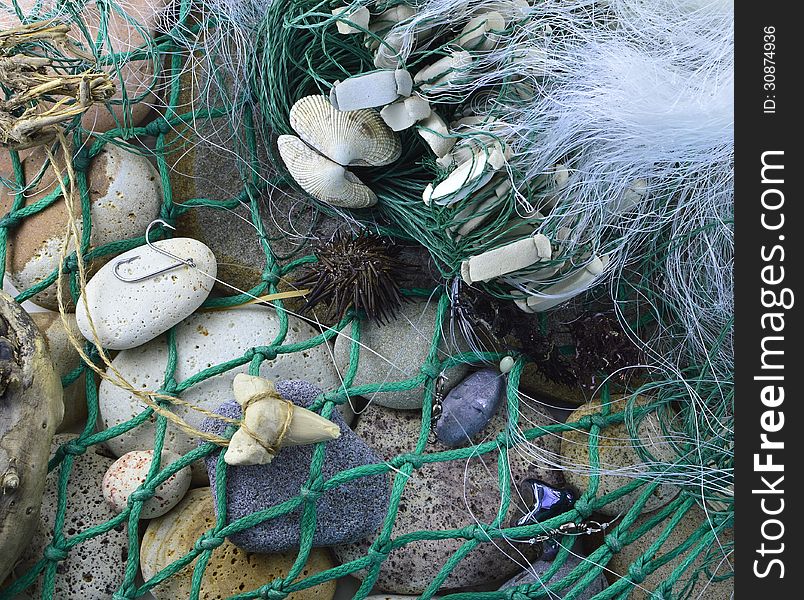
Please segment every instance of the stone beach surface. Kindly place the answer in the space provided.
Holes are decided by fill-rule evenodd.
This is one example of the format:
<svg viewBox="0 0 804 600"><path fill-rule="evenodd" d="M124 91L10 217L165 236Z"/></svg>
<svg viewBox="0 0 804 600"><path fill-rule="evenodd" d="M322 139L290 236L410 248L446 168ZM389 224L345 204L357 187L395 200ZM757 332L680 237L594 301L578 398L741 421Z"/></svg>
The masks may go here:
<svg viewBox="0 0 804 600"><path fill-rule="evenodd" d="M392 532L392 538L418 531L452 530L490 522L496 517L501 498L497 475L497 453L492 453L467 459L423 464L408 477ZM420 594L439 572L443 565L466 540L456 539L414 541L389 553L382 566L376 584L378 589L399 594ZM421 427L421 416L415 412L398 410L372 405L362 415L354 431L385 460L414 451ZM463 558L443 583L443 588L450 589L500 584L521 569L507 554L519 556L516 551L529 549L495 540L495 544L485 540ZM551 436L541 436L528 447L518 447L508 452L507 465L512 477L512 487L528 477L536 477L557 486L563 484L560 471L549 468L538 457L555 455L558 451L558 438ZM354 544L335 547L335 554L343 563L368 555L373 538ZM552 419L535 405L522 405L521 422L529 427L548 425ZM476 441L492 439L507 427L507 415L500 410L479 434ZM437 443L427 448L428 453L447 450L447 446ZM513 504L504 522L504 527L519 511Z"/></svg>
<svg viewBox="0 0 804 600"><path fill-rule="evenodd" d="M303 493L310 476L310 467L315 445L283 447L274 459L266 465L232 466L227 467L227 523L278 505ZM379 528L387 511L389 488L387 476L383 473L353 480L325 492L316 499L315 505L317 518L313 536L313 546L327 546L355 542L370 536ZM302 508L285 515L269 520L233 535L229 539L240 548L252 552L277 552L299 547ZM341 437L326 443L323 468L315 475L325 481L341 472L364 465L377 463L382 461L346 424L336 410L329 418L341 428ZM319 389L307 382L296 380L276 381L276 387L281 396L306 409L320 393ZM215 485L218 451L205 459L213 497L218 500ZM207 418L201 425L202 431L222 435L228 426L222 421ZM240 406L231 401L220 405L215 412L231 418L241 418Z"/></svg>
<svg viewBox="0 0 804 600"><path fill-rule="evenodd" d="M151 521L145 532L140 549L142 576L147 580L193 549L198 539L215 526L215 519L210 489L198 488L190 491L178 506L164 516ZM201 581L201 598L208 600L219 600L269 584L276 579L286 577L296 559L296 552L268 554L256 554L243 551L223 538L214 548ZM157 600L172 600L189 597L193 573L193 565L189 565L151 591ZM287 600L333 600L336 585L334 581L327 582L287 595ZM324 549L313 549L299 577L306 578L334 566L328 551Z"/></svg>

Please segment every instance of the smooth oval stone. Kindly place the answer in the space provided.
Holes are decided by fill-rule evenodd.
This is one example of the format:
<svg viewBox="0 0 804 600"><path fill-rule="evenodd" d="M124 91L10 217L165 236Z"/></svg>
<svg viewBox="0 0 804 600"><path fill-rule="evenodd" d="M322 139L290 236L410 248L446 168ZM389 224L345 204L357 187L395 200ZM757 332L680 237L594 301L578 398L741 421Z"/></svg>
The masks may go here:
<svg viewBox="0 0 804 600"><path fill-rule="evenodd" d="M388 384L409 379L418 375L427 357L435 327L437 302L404 304L400 309L397 317L384 325L368 322L361 323L360 344L358 366L353 385L357 386L381 383ZM402 409L420 409L423 403L424 385L411 390L401 391L385 391L364 395L369 402L388 407ZM339 372L344 373L348 370L351 346L349 326L335 338L334 360ZM460 381L468 371L468 365L458 365L447 372L448 383ZM452 343L442 341L440 348L446 352L447 346L452 347Z"/></svg>
<svg viewBox="0 0 804 600"><path fill-rule="evenodd" d="M175 379L180 382L206 369L241 357L251 348L270 343L279 334L279 319L273 310L258 306L247 306L228 310L196 313L178 324L174 330L178 357ZM259 375L273 380L303 378L326 391L333 391L341 385L331 360L329 348L324 344L307 350L289 354L278 354L276 358L262 363ZM162 335L138 348L120 351L112 364L130 384L146 390L156 390L163 386L168 355L166 336ZM108 428L130 420L148 407L132 394L104 380L99 387L100 427ZM236 374L247 372L247 363L197 383L182 393L183 400L211 411L232 397L232 383ZM130 451L152 449L155 431L153 422L148 421L107 441L107 445L115 455L120 456ZM165 448L182 455L196 448L196 440L173 425L167 425ZM319 334L311 326L289 315L286 344L299 343ZM194 428L198 428L205 415L184 405L175 405L172 410ZM198 483L208 480L201 462L193 464L193 482Z"/></svg>
<svg viewBox="0 0 804 600"><path fill-rule="evenodd" d="M648 484L654 479L655 467L645 464L633 446L632 435L623 423L603 428L598 438L600 471L597 498L613 492L639 477ZM568 484L579 492L587 491L589 484L589 431L578 428L563 432L561 439L561 463L565 468L565 478ZM640 423L637 430L639 442L656 460L674 462L675 456L671 442L665 435L655 413L649 413ZM679 493L679 487L669 484L665 484L658 487L642 508L642 512L650 512L667 504ZM640 487L598 509L603 515L616 516L629 510L644 490ZM577 422L584 417L601 413L601 400L594 400L575 410L567 419L567 423ZM624 411L627 399L621 398L610 403L610 412L615 413Z"/></svg>
<svg viewBox="0 0 804 600"><path fill-rule="evenodd" d="M154 456L153 450L129 452L115 461L108 469L102 481L103 497L115 513L121 513L127 508L130 495L145 482ZM189 467L184 467L166 480L156 488L155 495L144 502L140 515L140 519L150 519L163 515L180 502L189 488L191 481L191 472ZM180 456L171 451L163 450L161 454L160 470L179 460Z"/></svg>
<svg viewBox="0 0 804 600"><path fill-rule="evenodd" d="M44 596L63 599L109 600L123 581L128 553L127 525L122 524L117 527L86 540L70 549L66 559L58 563L53 594ZM66 492L66 516L62 532L68 540L94 526L102 524L114 518L116 514L104 501L101 489L102 478L114 460L97 453L95 448L91 447L83 454L75 457L68 481ZM48 473L39 526L15 572L23 574L41 559L45 548L50 544L56 516L60 467ZM54 437L52 451L76 438L74 434L59 434ZM43 579L41 574L34 585L28 589L36 598L42 597Z"/></svg>
<svg viewBox="0 0 804 600"><path fill-rule="evenodd" d="M505 377L496 370L484 369L473 374L463 380L448 393L442 403L442 414L436 423L435 432L441 442L450 447L456 447L469 444L478 432L482 430L495 413L505 392L506 386Z"/></svg>
<svg viewBox="0 0 804 600"><path fill-rule="evenodd" d="M583 558L570 554L551 578L547 579L543 575L555 564L550 561L541 560L533 562L528 569L506 582L499 590L503 590L522 585L530 585L547 586L554 585L565 577L582 562ZM580 600L589 600L608 586L606 578L602 573L574 597ZM561 598L571 590L575 590L575 584L562 589L559 594Z"/></svg>
<svg viewBox="0 0 804 600"><path fill-rule="evenodd" d="M183 500L169 513L150 522L145 532L140 549L141 571L146 581L193 549L198 539L215 525L212 497L209 488L198 488L189 491ZM200 598L223 599L258 588L278 578L285 578L296 560L296 552L276 554L256 554L245 552L225 539L212 553L202 578ZM171 600L190 597L191 583L195 561L151 590L156 600ZM332 600L336 585L334 579L288 595L287 600ZM308 577L335 566L326 550L313 548L300 577Z"/></svg>
<svg viewBox="0 0 804 600"><path fill-rule="evenodd" d="M149 223L158 216L162 195L160 180L157 171L145 157L127 152L108 143L91 162L87 172L92 228L90 239L91 248L142 235ZM47 278L58 268L59 254L65 238L68 213L66 203L58 198L52 205L38 213L25 218L15 227L9 230L7 264L9 279L18 290L24 291ZM47 167L39 185L27 191L25 205L29 206L46 196L59 185L52 167ZM47 161L43 148L36 148L23 162L26 181L32 181ZM59 310L55 282L30 300L36 304L52 310ZM0 214L8 213L14 200L15 189L0 187ZM68 278L63 278L64 298L69 311L73 305L69 292ZM80 201L76 196L73 206L80 232L82 219ZM110 258L93 260L88 266L90 274Z"/></svg>
<svg viewBox="0 0 804 600"><path fill-rule="evenodd" d="M727 529L719 534L719 540L703 551L703 556L709 552L713 562L708 572L701 570L704 565L704 558L700 553L687 568L674 585L670 597L702 598L708 600L731 600L734 595L735 579L731 578L720 581L710 581L711 576L722 578L734 573L733 530ZM648 552L664 533L669 523L665 520L631 543L623 546L621 550L613 555L606 566L606 573L611 585L623 578L630 579L629 569L636 559ZM693 537L700 534L699 529L706 523L709 529L707 515L697 506L693 506L685 514L652 556L650 560L660 560ZM632 587L627 598L637 600L646 600L653 597L653 593L662 582L666 581L677 567L689 558L691 548L658 567L637 586ZM653 515L641 515L628 530L640 529Z"/></svg>
<svg viewBox="0 0 804 600"><path fill-rule="evenodd" d="M68 333L78 340L82 340L82 335L77 325L75 315L67 313L65 317L68 324L67 329L58 313L47 311L29 313L32 319L44 337L57 375L60 379L69 374L82 363L82 359L68 338ZM87 417L86 390L85 375L83 374L63 390L64 417L56 432L74 431L76 427L82 427Z"/></svg>
<svg viewBox="0 0 804 600"><path fill-rule="evenodd" d="M492 453L461 460L427 463L407 477L393 531L393 538L422 531L439 531L457 529L494 521L500 506L501 494L498 479L498 453ZM390 552L382 564L376 583L377 588L396 594L421 594L445 563L465 542L463 538L413 541ZM499 585L521 569L522 553L532 560L534 549L522 543L514 546L498 541L481 543L461 560L443 583L443 590L478 586ZM399 455L414 451L422 426L420 413L371 406L360 417L354 431L384 459L389 461ZM540 479L561 487L563 480L560 470L550 468L544 459L556 454L559 444L557 436L544 435L527 444L522 443L508 449L507 460L514 487L529 476ZM534 403L528 404L522 402L519 422L523 428L545 427L553 420ZM366 556L374 538L353 544L333 547L338 559L344 563ZM500 410L481 433L483 439L493 438L508 427L508 416ZM511 503L503 527L520 511ZM445 445L437 443L426 449L427 454L447 450ZM358 571L354 576L363 578L365 571Z"/></svg>
<svg viewBox="0 0 804 600"><path fill-rule="evenodd" d="M227 523L282 503L299 495L309 478L314 445L284 447L268 465L228 466L226 473L227 504L226 509ZM315 502L317 517L312 546L329 546L359 541L375 533L380 527L386 514L389 497L389 483L384 473L351 480L321 494ZM229 539L237 546L251 552L279 552L299 547L301 510L295 511L264 522L232 535ZM329 418L340 427L341 437L326 443L326 453L320 475L325 481L343 471L365 465L378 463L382 460L348 427L339 413L334 411ZM275 381L279 395L307 409L322 391L307 382L296 380ZM213 498L218 499L215 487L218 451L205 458ZM229 400L214 411L232 419L241 419L241 408L236 402ZM219 420L207 419L201 425L202 430L219 435L223 434L229 424Z"/></svg>
<svg viewBox="0 0 804 600"><path fill-rule="evenodd" d="M78 326L86 340L95 341L88 314L91 318L101 346L108 349L121 350L137 347L157 337L193 313L204 301L212 290L217 270L216 260L210 249L199 241L189 238L174 238L155 242L154 246L181 258L194 260L195 268L184 264L151 277L146 277L177 263L176 259L167 256L148 246L137 247L118 256L99 270L87 284L84 294L77 303L76 313ZM116 276L116 270L119 275L127 279L147 278L141 281L130 282L122 281ZM84 309L84 296L89 307L89 313Z"/></svg>

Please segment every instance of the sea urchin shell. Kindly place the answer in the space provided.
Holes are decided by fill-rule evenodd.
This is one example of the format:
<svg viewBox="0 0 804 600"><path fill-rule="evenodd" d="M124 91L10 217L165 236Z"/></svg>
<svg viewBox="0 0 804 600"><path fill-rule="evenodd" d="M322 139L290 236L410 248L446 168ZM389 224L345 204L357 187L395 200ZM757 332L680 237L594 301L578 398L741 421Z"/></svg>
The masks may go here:
<svg viewBox="0 0 804 600"><path fill-rule="evenodd" d="M411 270L411 266L399 258L400 248L389 240L367 232L353 236L340 229L329 241L319 245L315 253L318 260L308 266L308 271L296 282L296 286L313 288L302 311L307 311L320 304L327 305L331 317L339 319L352 309L379 323L387 321L395 316L396 310L404 300L400 290L400 283Z"/></svg>

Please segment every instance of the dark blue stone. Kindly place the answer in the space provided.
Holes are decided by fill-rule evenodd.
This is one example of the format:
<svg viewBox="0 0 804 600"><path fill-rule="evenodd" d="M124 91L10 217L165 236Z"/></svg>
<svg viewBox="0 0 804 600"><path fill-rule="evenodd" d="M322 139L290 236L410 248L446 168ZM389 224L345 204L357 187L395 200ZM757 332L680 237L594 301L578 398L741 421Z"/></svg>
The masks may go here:
<svg viewBox="0 0 804 600"><path fill-rule="evenodd" d="M226 479L227 501L226 524L256 512L275 506L300 495L309 477L314 445L284 447L268 465L228 466ZM389 502L389 485L385 473L356 479L321 493L315 501L317 519L313 539L313 546L330 546L356 542L372 535L382 524ZM290 513L271 519L232 535L227 539L246 551L261 553L281 552L299 547L301 507ZM345 470L382 461L346 424L338 411L334 410L329 418L341 428L341 436L327 443L321 477L325 481ZM285 398L307 408L321 392L318 388L304 381L276 381L276 389ZM216 501L216 465L219 452L215 452L205 459L213 496ZM229 425L217 419L205 419L200 427L202 431L222 435ZM218 407L215 412L230 418L241 418L241 408L236 402L230 401Z"/></svg>
<svg viewBox="0 0 804 600"><path fill-rule="evenodd" d="M473 437L480 432L494 415L504 394L506 385L505 377L496 370L484 369L473 374L464 379L447 394L442 403L442 413L435 426L435 433L439 441L450 447L457 447L471 443Z"/></svg>
<svg viewBox="0 0 804 600"><path fill-rule="evenodd" d="M537 479L525 479L520 486L521 495L526 507L523 515L515 520L512 526L521 526L549 519L572 508L576 499L575 495L571 490L552 487L546 483Z"/></svg>

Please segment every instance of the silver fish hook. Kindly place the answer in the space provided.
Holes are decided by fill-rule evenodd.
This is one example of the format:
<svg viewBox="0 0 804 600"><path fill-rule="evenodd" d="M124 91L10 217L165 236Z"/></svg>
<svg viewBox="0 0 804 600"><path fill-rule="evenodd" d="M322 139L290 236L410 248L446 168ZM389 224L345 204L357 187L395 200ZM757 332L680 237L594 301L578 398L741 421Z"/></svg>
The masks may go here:
<svg viewBox="0 0 804 600"><path fill-rule="evenodd" d="M127 283L143 281L184 265L191 267L196 267L193 258L188 258L184 259L156 246L150 240L150 232L153 226L158 223L172 230L176 230L173 226L161 219L156 219L149 224L145 233L145 241L147 246L158 253L170 257L178 262L161 269L135 278L126 278L120 274L119 269L122 265L131 263L141 258L141 256L137 255L117 262L114 267L113 272L116 278Z"/></svg>

